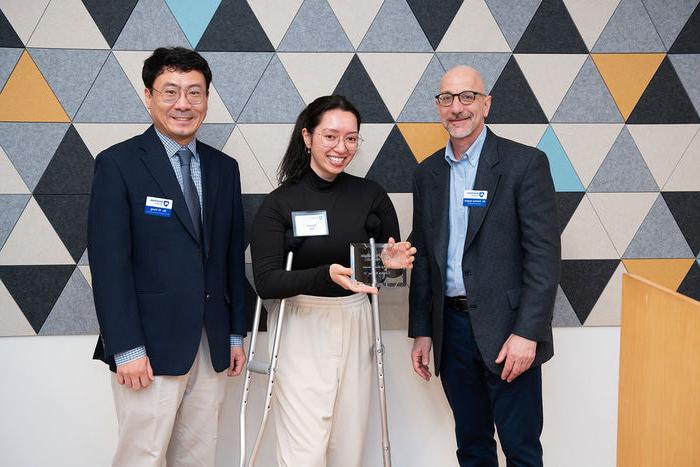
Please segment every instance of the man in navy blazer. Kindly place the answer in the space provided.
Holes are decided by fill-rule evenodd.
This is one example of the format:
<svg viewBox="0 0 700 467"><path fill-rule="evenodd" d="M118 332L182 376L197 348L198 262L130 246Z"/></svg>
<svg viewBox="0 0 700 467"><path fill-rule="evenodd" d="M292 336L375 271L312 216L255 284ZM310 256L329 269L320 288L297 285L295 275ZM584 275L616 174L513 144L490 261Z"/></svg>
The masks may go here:
<svg viewBox="0 0 700 467"><path fill-rule="evenodd" d="M205 59L195 52L184 48L159 48L144 63L145 98L154 124L144 133L107 149L97 156L89 212L88 251L100 334L94 357L108 363L113 373L112 384L119 427L119 437L113 466L193 466L214 466L218 417L225 390L225 369L229 376L240 374L245 361L241 340L246 331L244 308L244 229L238 165L235 160L194 138L206 114L211 72Z"/></svg>
<svg viewBox="0 0 700 467"><path fill-rule="evenodd" d="M552 316L560 269L560 240L554 187L546 155L538 150L497 136L483 125L491 104L479 72L469 67L459 66L448 71L442 79L436 105L442 122L450 135L447 146L426 159L415 171L413 188L414 206L412 242L417 249L410 289L409 335L415 338L412 353L414 371L427 381L430 377L429 363L431 346L434 350L435 372L439 376L455 418L459 466L498 466L494 429L495 424L509 466L542 466L542 448L539 440L543 424L540 365L553 356Z"/></svg>

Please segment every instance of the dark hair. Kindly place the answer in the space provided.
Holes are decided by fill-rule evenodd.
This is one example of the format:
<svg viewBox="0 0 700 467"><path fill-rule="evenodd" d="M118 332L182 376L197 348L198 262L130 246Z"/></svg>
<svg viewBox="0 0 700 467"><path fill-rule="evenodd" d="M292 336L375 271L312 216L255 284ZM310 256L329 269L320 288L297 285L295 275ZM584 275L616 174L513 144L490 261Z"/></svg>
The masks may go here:
<svg viewBox="0 0 700 467"><path fill-rule="evenodd" d="M155 50L151 56L144 61L144 65L142 71L142 79L146 88L151 89L156 78L165 71L175 71L188 72L193 70L199 71L203 74L205 79L207 92L212 79L212 74L207 61L198 52L182 47L174 47L168 48L160 47Z"/></svg>
<svg viewBox="0 0 700 467"><path fill-rule="evenodd" d="M305 174L309 167L310 159L302 133L305 127L311 134L320 122L325 112L336 109L351 112L357 119L358 132L361 124L361 116L356 107L345 97L341 95L330 95L320 97L311 102L298 116L288 147L278 169L278 180L280 184L297 181Z"/></svg>

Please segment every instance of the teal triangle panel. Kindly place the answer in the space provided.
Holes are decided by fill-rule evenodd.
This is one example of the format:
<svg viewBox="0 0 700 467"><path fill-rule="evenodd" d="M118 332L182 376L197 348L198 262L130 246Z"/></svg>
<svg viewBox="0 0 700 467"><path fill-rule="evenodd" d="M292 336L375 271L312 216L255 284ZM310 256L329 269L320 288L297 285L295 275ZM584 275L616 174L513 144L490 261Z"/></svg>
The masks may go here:
<svg viewBox="0 0 700 467"><path fill-rule="evenodd" d="M569 159L550 125L546 130L537 147L544 152L547 156L556 191L559 192L584 192L585 190Z"/></svg>

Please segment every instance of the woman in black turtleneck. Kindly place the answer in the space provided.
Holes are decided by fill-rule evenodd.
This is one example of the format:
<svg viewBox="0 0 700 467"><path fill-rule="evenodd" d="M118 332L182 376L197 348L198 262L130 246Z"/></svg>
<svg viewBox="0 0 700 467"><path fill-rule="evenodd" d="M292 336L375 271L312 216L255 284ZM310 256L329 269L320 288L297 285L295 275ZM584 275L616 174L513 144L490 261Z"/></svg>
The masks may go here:
<svg viewBox="0 0 700 467"><path fill-rule="evenodd" d="M284 328L279 354L274 403L272 409L277 435L277 457L280 466L343 467L360 466L368 415L373 370L371 312L367 293L377 293L375 288L352 281L349 265L349 244L355 242L366 242L372 234L376 241L393 243L400 235L395 209L380 184L344 173L361 143L359 132L361 118L356 108L342 96L333 95L316 99L298 117L290 142L279 169L280 186L266 197L253 223L251 246L255 283L260 298L287 299ZM295 250L292 272L285 271L285 234L293 229L293 213L302 213L321 210L326 218L314 227L317 231L327 226L327 235L304 237ZM392 248L395 267L411 267L415 250L405 241ZM380 220L379 232L365 231L369 214L375 214ZM268 329L273 333L278 305L270 310Z"/></svg>

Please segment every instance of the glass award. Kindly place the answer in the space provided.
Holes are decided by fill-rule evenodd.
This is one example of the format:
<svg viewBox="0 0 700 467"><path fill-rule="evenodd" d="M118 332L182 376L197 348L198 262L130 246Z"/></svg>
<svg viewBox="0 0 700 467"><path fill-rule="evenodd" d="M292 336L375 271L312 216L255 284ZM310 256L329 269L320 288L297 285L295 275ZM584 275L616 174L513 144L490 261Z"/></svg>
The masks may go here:
<svg viewBox="0 0 700 467"><path fill-rule="evenodd" d="M374 251L376 282L376 286L395 287L405 287L407 282L405 269L393 269L387 263L391 257L390 252L392 245L385 243L374 243ZM352 279L359 282L369 285L373 285L372 272L372 251L370 243L350 243L350 266L353 271Z"/></svg>

